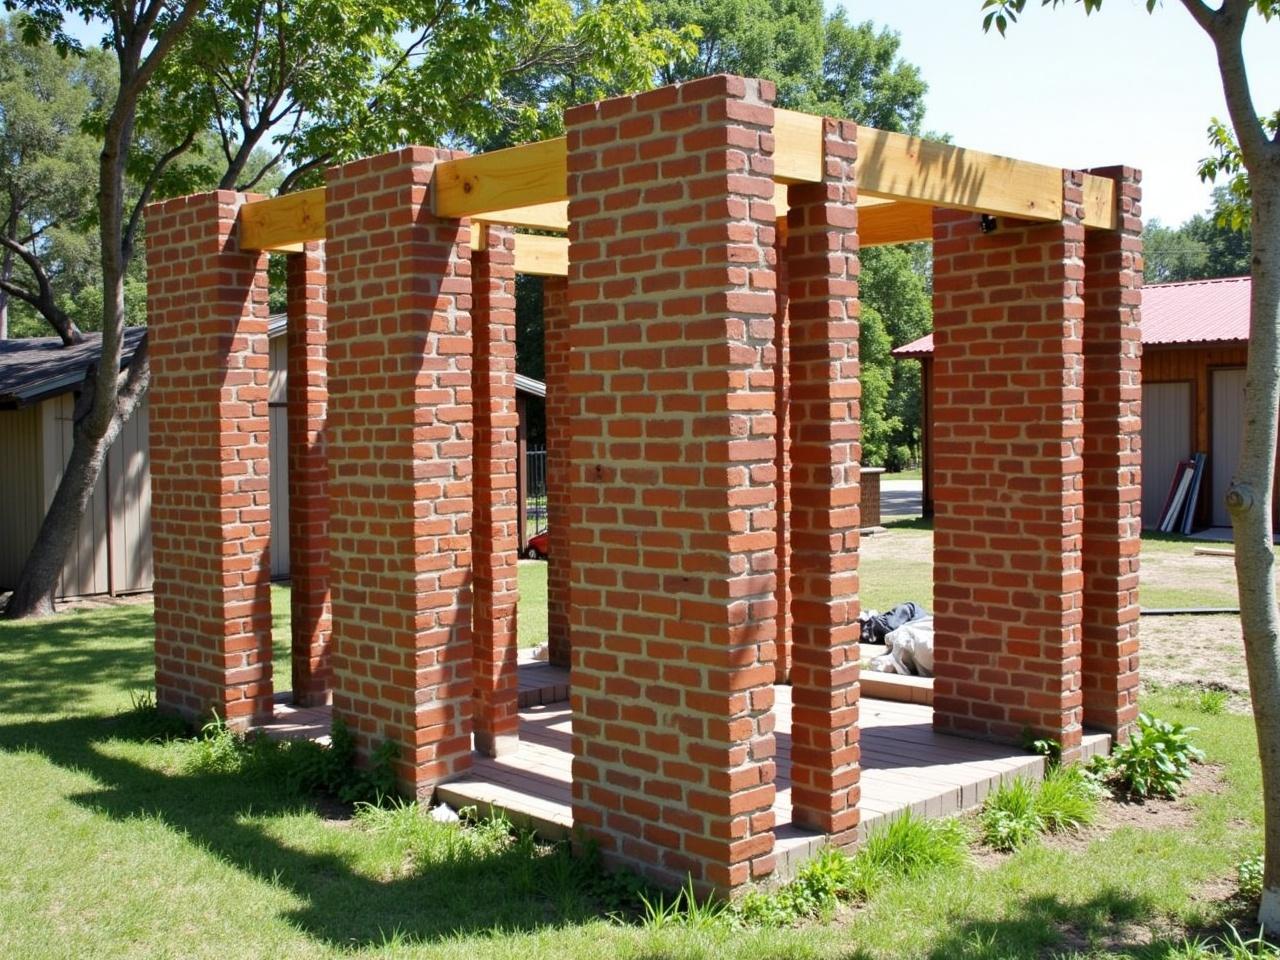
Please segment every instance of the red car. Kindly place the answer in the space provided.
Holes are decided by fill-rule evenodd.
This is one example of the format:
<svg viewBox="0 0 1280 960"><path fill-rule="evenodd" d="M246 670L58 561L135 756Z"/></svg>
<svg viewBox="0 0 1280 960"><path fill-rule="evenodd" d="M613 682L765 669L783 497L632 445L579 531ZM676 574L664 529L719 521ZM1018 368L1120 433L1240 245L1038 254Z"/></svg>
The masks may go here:
<svg viewBox="0 0 1280 960"><path fill-rule="evenodd" d="M529 539L524 554L527 559L540 560L545 560L549 554L549 532L545 530Z"/></svg>

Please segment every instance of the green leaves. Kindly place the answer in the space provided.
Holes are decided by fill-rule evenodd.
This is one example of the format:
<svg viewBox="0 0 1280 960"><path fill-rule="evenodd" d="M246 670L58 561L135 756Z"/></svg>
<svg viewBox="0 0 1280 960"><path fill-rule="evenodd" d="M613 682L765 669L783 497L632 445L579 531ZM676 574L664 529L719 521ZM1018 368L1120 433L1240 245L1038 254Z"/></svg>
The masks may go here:
<svg viewBox="0 0 1280 960"><path fill-rule="evenodd" d="M1110 766L1114 776L1128 792L1139 798L1177 796L1182 786L1191 776L1191 763L1203 761L1205 755L1190 742L1195 728L1159 719L1141 712L1127 742L1117 745L1112 752Z"/></svg>

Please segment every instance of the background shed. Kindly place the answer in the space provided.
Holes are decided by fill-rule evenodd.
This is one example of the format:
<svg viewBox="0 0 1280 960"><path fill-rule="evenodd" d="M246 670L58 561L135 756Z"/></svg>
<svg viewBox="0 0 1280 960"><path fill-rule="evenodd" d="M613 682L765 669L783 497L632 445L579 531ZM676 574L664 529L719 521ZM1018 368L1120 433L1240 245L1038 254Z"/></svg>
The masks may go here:
<svg viewBox="0 0 1280 960"><path fill-rule="evenodd" d="M1242 277L1145 286L1142 307L1142 495L1144 527L1155 527L1178 463L1200 451L1209 458L1194 516L1196 528L1229 526L1224 497L1240 455L1251 279ZM932 510L932 334L895 349L894 356L923 362L924 428L924 503L926 514Z"/></svg>

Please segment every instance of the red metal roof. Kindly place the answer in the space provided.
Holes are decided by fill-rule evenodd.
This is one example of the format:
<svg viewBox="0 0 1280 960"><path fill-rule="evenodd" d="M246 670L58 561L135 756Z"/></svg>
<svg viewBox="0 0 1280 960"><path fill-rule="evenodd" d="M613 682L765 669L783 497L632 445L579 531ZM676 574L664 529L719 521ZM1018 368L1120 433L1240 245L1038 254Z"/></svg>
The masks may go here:
<svg viewBox="0 0 1280 960"><path fill-rule="evenodd" d="M1248 341L1251 277L1241 277L1151 285L1144 287L1142 305L1142 342L1146 345L1169 345L1205 342ZM901 358L927 358L933 352L933 336L929 334L894 350L894 355Z"/></svg>

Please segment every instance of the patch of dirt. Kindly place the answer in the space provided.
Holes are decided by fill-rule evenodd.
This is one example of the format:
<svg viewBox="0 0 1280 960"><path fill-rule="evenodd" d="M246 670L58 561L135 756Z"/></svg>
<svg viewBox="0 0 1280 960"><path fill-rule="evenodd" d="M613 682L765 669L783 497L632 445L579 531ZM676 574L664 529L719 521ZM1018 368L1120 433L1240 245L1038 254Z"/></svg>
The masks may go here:
<svg viewBox="0 0 1280 960"><path fill-rule="evenodd" d="M1062 940L1044 956L1053 957L1101 953L1110 954L1138 947L1146 947L1153 943L1157 935L1150 926L1130 921L1107 924L1105 931L1090 936L1076 924L1068 923L1057 925Z"/></svg>
<svg viewBox="0 0 1280 960"><path fill-rule="evenodd" d="M1143 545L1141 560L1141 578L1144 585L1150 585L1166 596L1184 593L1201 599L1187 605L1202 606L1235 606L1237 593L1235 565L1231 557L1196 554L1194 544L1180 542L1176 543L1148 542ZM1146 606L1163 606L1165 603L1154 604L1144 597L1143 602ZM1201 546L1224 546L1229 549L1230 545L1201 544Z"/></svg>
<svg viewBox="0 0 1280 960"><path fill-rule="evenodd" d="M1140 667L1144 681L1163 686L1183 685L1226 690L1232 694L1233 708L1247 701L1248 685L1240 618L1235 615L1149 616L1142 618L1139 635L1141 644Z"/></svg>

